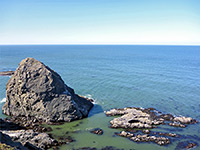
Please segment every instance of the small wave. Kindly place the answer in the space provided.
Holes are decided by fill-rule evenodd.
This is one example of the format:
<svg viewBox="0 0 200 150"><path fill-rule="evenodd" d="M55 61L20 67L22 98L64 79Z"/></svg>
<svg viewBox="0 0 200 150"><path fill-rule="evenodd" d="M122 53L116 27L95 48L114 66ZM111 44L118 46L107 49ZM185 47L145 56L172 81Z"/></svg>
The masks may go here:
<svg viewBox="0 0 200 150"><path fill-rule="evenodd" d="M0 103L5 103L6 102L6 98L2 98L4 99L0 100Z"/></svg>
<svg viewBox="0 0 200 150"><path fill-rule="evenodd" d="M86 94L85 97L90 98L92 98L92 95L88 94Z"/></svg>
<svg viewBox="0 0 200 150"><path fill-rule="evenodd" d="M94 100L93 104L97 104L97 100L93 98L91 94L87 94L85 95L84 96L84 97Z"/></svg>

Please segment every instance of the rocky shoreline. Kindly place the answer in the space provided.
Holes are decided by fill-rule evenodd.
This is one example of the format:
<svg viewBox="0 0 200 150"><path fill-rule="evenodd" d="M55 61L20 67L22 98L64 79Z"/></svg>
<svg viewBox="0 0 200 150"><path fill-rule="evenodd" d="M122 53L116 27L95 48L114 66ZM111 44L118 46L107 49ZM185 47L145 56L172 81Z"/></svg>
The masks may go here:
<svg viewBox="0 0 200 150"><path fill-rule="evenodd" d="M9 72L0 72L0 75L12 75L6 86L6 101L2 109L4 114L5 114L11 117L0 119L0 149L20 149L24 150L33 149L37 149L42 150L51 148L56 149L63 144L77 141L70 136L66 137L59 137L58 139L54 139L51 135L46 133L52 131L52 127L45 127L44 124L54 125L58 125L87 117L89 112L93 106L93 99L76 94L73 89L66 85L60 76L53 70L39 61L33 58L25 58L19 65L15 72L7 71ZM164 114L152 108L125 107L127 108L113 109L105 112L106 116L118 116L110 121L110 128L119 128L124 129L120 132L116 132L114 136L120 136L128 139L134 142L152 142L162 146L170 144L173 140L181 137L182 136L169 132L154 132L150 130L163 125L166 125L178 128L184 128L191 124L196 124L198 121L190 117L178 116L174 116L171 114ZM100 128L95 128L87 132L89 132L98 136L104 136L104 131ZM198 144L194 142L190 142L186 141L185 148L189 149L198 146ZM116 150L117 148L111 146L107 146L101 149L104 150ZM82 149L91 149L95 150L97 148L83 147Z"/></svg>
<svg viewBox="0 0 200 150"><path fill-rule="evenodd" d="M1 125L0 133L1 131L2 136L6 136L11 138L15 142L21 143L22 146L29 149L47 149L51 147L55 147L60 145L66 143L66 141L60 140L59 142L54 139L44 132L52 131L52 128L46 128L41 124L61 124L65 122L69 122L87 117L90 110L93 106L93 100L79 95L75 93L73 89L66 85L58 73L48 67L41 62L33 58L27 58L22 60L19 65L15 72L9 71L5 72L1 72L0 75L12 75L6 85L6 101L2 108L3 113L11 117L4 120L0 119ZM9 144L9 142L5 143L7 142L1 140L1 143ZM68 139L67 141L73 141ZM15 145L16 147L19 145Z"/></svg>
<svg viewBox="0 0 200 150"><path fill-rule="evenodd" d="M174 133L151 132L150 130L159 126L166 125L177 127L185 128L186 126L190 124L194 124L198 123L198 121L190 117L179 116L179 117L174 116L171 114L164 114L160 112L153 108L144 108L130 107L126 107L128 108L112 109L109 111L105 111L106 116L119 116L110 121L111 126L109 127L114 128L119 128L126 129L118 133L116 133L116 135L127 138L132 141L137 142L153 142L161 146L163 145L167 145L171 143L171 141L169 137L174 138L179 138L180 136ZM195 143L190 143L190 145L186 145L189 147L197 146L197 144Z"/></svg>

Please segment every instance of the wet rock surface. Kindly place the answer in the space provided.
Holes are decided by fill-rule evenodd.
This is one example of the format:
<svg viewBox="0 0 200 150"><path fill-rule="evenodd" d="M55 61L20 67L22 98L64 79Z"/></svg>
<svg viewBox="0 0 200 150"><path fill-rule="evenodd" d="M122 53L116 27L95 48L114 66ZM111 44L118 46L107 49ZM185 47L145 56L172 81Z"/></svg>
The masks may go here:
<svg viewBox="0 0 200 150"><path fill-rule="evenodd" d="M153 142L158 144L159 145L166 145L170 143L170 139L166 137L160 136L161 135L165 135L165 133L158 133L157 135L157 132L154 136L154 134L151 135L147 134L143 134L139 133L141 134L136 133L138 134L134 133L125 131L121 131L120 133L116 133L116 135L120 136L125 137L135 142ZM176 135L171 133L168 135L173 137Z"/></svg>
<svg viewBox="0 0 200 150"><path fill-rule="evenodd" d="M131 107L126 107L128 108L116 109L112 109L109 111L107 111L104 113L108 116L116 116L120 115L120 117L115 118L112 120L110 122L112 128L131 128L148 129L157 127L158 125L165 124L165 121L170 121L169 125L173 126L182 127L186 127L185 123L186 124L193 124L198 122L196 120L191 118L192 117L174 117L173 115L169 114L161 114L163 113L157 111L153 108L147 108L147 109Z"/></svg>
<svg viewBox="0 0 200 150"><path fill-rule="evenodd" d="M103 130L99 128L96 128L90 131L90 132L94 134L101 135L103 134Z"/></svg>
<svg viewBox="0 0 200 150"><path fill-rule="evenodd" d="M171 143L171 139L178 138L181 136L174 133L153 132L149 130L156 127L163 125L169 125L169 126L185 128L187 125L196 123L198 122L194 119L190 117L186 117L182 116L180 117L176 117L170 114L163 114L153 108L145 108L147 109L132 107L126 107L128 108L116 109L111 109L110 111L106 111L105 114L108 116L119 116L110 121L111 126L109 127L114 128L122 128L126 130L115 134L119 136L125 137L135 142L153 142L161 146L166 145ZM187 147L193 146L193 144L191 144Z"/></svg>
<svg viewBox="0 0 200 150"><path fill-rule="evenodd" d="M104 113L108 116L111 116L122 115L121 117L115 118L114 119L110 121L111 127L116 128L152 128L156 125L158 125L164 123L164 119L162 118L153 118L155 117L151 114L146 112L141 109L137 108L125 108L121 109L113 109L109 111L108 111Z"/></svg>
<svg viewBox="0 0 200 150"><path fill-rule="evenodd" d="M88 116L89 110L94 106L91 102L85 98L75 94L74 90L66 85L60 76L60 75L39 61L33 58L27 58L22 60L15 72L9 80L6 86L6 102L2 109L4 114L11 116L33 116L38 119L41 119L46 122L56 122L63 121L68 122L86 117Z"/></svg>

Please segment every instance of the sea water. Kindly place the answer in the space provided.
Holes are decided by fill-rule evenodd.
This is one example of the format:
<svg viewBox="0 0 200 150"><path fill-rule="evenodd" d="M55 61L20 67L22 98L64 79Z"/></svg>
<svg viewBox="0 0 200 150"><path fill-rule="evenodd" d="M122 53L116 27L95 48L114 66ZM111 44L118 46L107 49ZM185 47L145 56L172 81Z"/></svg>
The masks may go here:
<svg viewBox="0 0 200 150"><path fill-rule="evenodd" d="M172 149L176 149L177 142L186 141L190 141L197 142L200 146L200 124L190 125L186 128L177 130L177 128L165 126L157 129L152 130L166 132L172 131L185 137L174 141L169 146L161 146L151 143L136 143L122 137L115 136L115 132L120 132L120 129L113 129L109 128L109 122L114 117L106 117L103 112L112 108L135 107L153 107L164 113L170 113L177 116L181 115L192 117L200 121L200 46L151 46L129 45L16 45L9 46L3 45L0 48L0 71L15 70L22 59L29 57L33 57L41 61L60 74L65 83L74 89L77 94L90 97L95 100L95 106L91 111L88 118L58 126L52 126L53 130L52 134L55 138L59 136L70 136L77 141L62 146L61 149L77 149L81 147L92 147L101 148L107 146L112 146L125 149L146 150L152 150L157 149L161 150ZM5 102L5 98L6 84L10 77L6 76L0 76L0 108ZM89 133L90 130L97 127L102 128L105 132L101 136ZM0 117L6 117L1 113Z"/></svg>

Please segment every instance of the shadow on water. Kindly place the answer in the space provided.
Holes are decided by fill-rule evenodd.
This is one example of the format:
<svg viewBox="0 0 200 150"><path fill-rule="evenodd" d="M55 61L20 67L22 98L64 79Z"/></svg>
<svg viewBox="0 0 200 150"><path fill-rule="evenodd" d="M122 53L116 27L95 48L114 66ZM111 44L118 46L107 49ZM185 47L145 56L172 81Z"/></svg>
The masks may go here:
<svg viewBox="0 0 200 150"><path fill-rule="evenodd" d="M94 104L93 108L91 109L88 115L88 117L91 117L95 115L103 112L103 110L101 106L97 104Z"/></svg>

